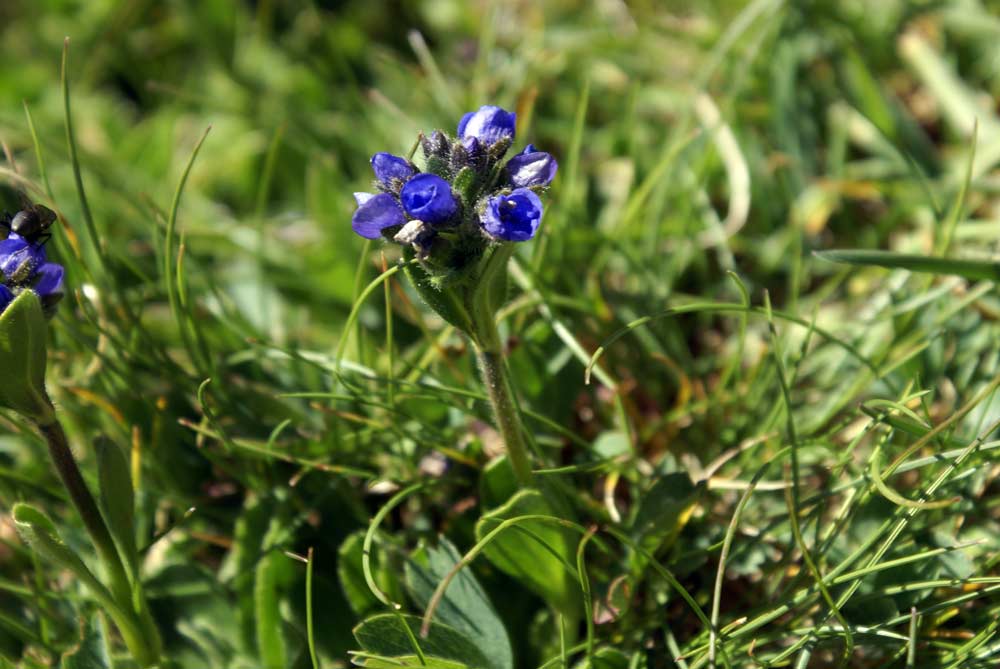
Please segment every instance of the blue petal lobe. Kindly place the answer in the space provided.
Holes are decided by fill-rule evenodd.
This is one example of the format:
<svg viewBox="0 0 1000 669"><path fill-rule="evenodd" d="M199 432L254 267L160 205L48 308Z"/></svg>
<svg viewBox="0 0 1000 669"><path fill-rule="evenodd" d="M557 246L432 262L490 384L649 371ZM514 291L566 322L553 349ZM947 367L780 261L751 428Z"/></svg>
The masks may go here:
<svg viewBox="0 0 1000 669"><path fill-rule="evenodd" d="M37 269L35 282L33 288L41 297L45 297L58 294L62 294L63 286L64 268L60 265L53 263L45 263Z"/></svg>
<svg viewBox="0 0 1000 669"><path fill-rule="evenodd" d="M376 239L380 237L383 229L394 226L405 224L405 217L402 210L394 197L386 192L367 199L355 212L352 218L352 228L358 235L370 239Z"/></svg>

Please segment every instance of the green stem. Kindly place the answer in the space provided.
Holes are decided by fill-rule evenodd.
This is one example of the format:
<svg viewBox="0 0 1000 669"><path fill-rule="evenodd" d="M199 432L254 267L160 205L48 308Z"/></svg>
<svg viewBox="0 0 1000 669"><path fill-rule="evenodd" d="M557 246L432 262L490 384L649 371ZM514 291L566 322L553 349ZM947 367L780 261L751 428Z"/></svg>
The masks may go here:
<svg viewBox="0 0 1000 669"><path fill-rule="evenodd" d="M476 352L486 388L495 416L498 428L504 441L509 459L519 482L523 487L530 487L532 483L532 470L524 435L524 429L507 369L495 324L491 321L489 327L493 332L478 332L476 339Z"/></svg>
<svg viewBox="0 0 1000 669"><path fill-rule="evenodd" d="M38 423L37 427L46 440L52 461L73 503L80 515L105 568L114 602L128 619L123 621L119 615L114 617L135 660L143 667L154 666L159 660L159 638L147 607L143 605L138 613L134 610L130 583L111 535L94 499L89 490L73 455L60 422L52 416L51 422Z"/></svg>

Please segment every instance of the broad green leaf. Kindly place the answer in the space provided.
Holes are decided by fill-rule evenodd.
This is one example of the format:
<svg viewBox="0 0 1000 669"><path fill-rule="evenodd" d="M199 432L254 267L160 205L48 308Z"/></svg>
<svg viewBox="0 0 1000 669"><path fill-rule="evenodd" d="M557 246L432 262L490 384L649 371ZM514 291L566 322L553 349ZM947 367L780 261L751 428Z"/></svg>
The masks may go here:
<svg viewBox="0 0 1000 669"><path fill-rule="evenodd" d="M480 481L480 492L481 504L484 509L491 509L499 506L506 502L517 492L519 487L513 469L508 458L504 455L491 460L484 469Z"/></svg>
<svg viewBox="0 0 1000 669"><path fill-rule="evenodd" d="M462 633L487 656L489 669L512 669L513 665L511 646L506 629L491 603L470 569L461 569L449 585L435 613L435 620L452 627ZM406 585L412 597L421 608L426 608L437 586L460 560L462 554L442 535L437 547L421 546L411 556L405 567Z"/></svg>
<svg viewBox="0 0 1000 669"><path fill-rule="evenodd" d="M653 554L672 545L689 518L704 488L693 484L686 473L670 473L660 477L639 501L637 511L632 523L632 537L643 548ZM641 569L646 561L639 555L633 555L633 564L636 569Z"/></svg>
<svg viewBox="0 0 1000 669"><path fill-rule="evenodd" d="M370 617L354 628L354 635L362 649L374 655L401 660L416 659L417 653L413 645L415 640L430 666L452 669L457 666L481 669L490 666L482 651L469 639L455 628L439 623L433 623L426 638L420 636L421 621L417 616L390 614L386 613ZM451 664L441 664L441 660L448 660ZM404 664L403 666L421 666L418 661L415 665ZM361 666L388 666L388 665L363 665ZM432 658L438 664L431 664Z"/></svg>
<svg viewBox="0 0 1000 669"><path fill-rule="evenodd" d="M428 306L443 319L463 332L469 333L473 327L471 317L458 291L449 287L439 288L433 285L429 276L418 264L410 262L404 266L404 271L414 288ZM407 251L409 259L412 252Z"/></svg>
<svg viewBox="0 0 1000 669"><path fill-rule="evenodd" d="M284 524L280 515L276 514L272 519L262 547L264 552L255 569L254 593L254 609L256 620L257 648L264 667L284 667L289 663L283 631L283 623L280 609L282 575L288 559L279 551L271 550L275 536L284 532Z"/></svg>
<svg viewBox="0 0 1000 669"><path fill-rule="evenodd" d="M234 610L240 626L240 639L242 647L251 652L256 650L256 636L254 606L254 580L247 575L253 573L261 554L269 519L276 509L273 499L251 494L245 499L242 512L235 526L233 548L227 556L220 577L224 579L235 579L237 596L237 605Z"/></svg>
<svg viewBox="0 0 1000 669"><path fill-rule="evenodd" d="M18 503L13 507L12 514L17 531L29 546L44 558L63 568L68 569L84 584L105 607L116 608L110 593L98 580L75 552L63 542L51 520L40 511L26 504Z"/></svg>
<svg viewBox="0 0 1000 669"><path fill-rule="evenodd" d="M63 654L61 664L61 669L108 669L112 666L106 650L107 646L99 616L94 616L83 627L81 640L79 645Z"/></svg>
<svg viewBox="0 0 1000 669"><path fill-rule="evenodd" d="M43 423L51 423L54 410L45 391L45 383L47 326L38 296L32 290L25 290L0 315L0 367L4 379L0 386L0 407L9 408L31 419Z"/></svg>
<svg viewBox="0 0 1000 669"><path fill-rule="evenodd" d="M134 493L128 461L123 451L109 439L100 437L94 441L98 464L100 496L103 513L115 542L124 558L133 581L137 580L138 572L138 555L135 541L134 518Z"/></svg>
<svg viewBox="0 0 1000 669"><path fill-rule="evenodd" d="M486 557L500 569L513 577L567 615L578 615L581 605L579 588L571 569L575 562L575 540L570 531L555 524L538 520L529 520L499 532L483 551ZM476 536L479 541L506 520L525 515L542 515L558 517L549 503L538 490L526 489L518 493L502 506L484 515L476 525Z"/></svg>

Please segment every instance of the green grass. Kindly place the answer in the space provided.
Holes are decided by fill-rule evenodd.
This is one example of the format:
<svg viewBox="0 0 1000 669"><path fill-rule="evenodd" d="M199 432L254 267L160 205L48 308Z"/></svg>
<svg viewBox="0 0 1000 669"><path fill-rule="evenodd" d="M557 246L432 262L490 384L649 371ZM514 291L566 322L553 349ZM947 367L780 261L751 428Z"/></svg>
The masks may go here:
<svg viewBox="0 0 1000 669"><path fill-rule="evenodd" d="M98 486L95 440L102 434L130 453L144 586L172 668L399 666L503 665L505 635L516 667L989 667L1000 658L999 456L1000 302L994 285L1000 151L1000 22L992 2L599 2L182 2L37 0L0 5L0 138L8 151L0 176L61 213L49 253L67 266L69 292L50 328L48 387L91 488ZM539 236L514 254L511 300L501 313L511 369L544 494L514 494L468 343L425 307L399 271L372 282L400 259L398 247L366 242L351 233L352 192L368 189L373 151L406 154L419 131L452 128L462 113L487 102L518 110L518 148L529 140L561 161ZM47 667L85 639L71 666L131 667L118 634L85 588L21 542L7 516L22 500L47 511L69 546L94 568L96 556L32 426L9 412L0 417L0 666ZM424 638L435 588L452 578ZM903 256L816 253L833 249L893 251ZM63 36L68 36L65 88L60 85ZM882 264L889 268L834 264L830 258Z"/></svg>

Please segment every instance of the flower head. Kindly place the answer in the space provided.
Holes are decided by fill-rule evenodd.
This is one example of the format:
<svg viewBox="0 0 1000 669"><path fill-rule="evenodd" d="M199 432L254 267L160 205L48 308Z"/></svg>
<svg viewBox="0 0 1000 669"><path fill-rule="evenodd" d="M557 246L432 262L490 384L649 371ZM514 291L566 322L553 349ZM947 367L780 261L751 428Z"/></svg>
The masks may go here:
<svg viewBox="0 0 1000 669"><path fill-rule="evenodd" d="M373 155L371 159L371 164L377 180L383 185L387 187L392 185L393 180L398 180L404 182L412 176L416 171L412 164L407 160L389 153L384 152L380 152Z"/></svg>
<svg viewBox="0 0 1000 669"><path fill-rule="evenodd" d="M549 185L554 178L558 167L557 162L549 153L537 150L533 144L528 144L522 152L514 156L507 162L505 169L509 183L516 188L523 188Z"/></svg>
<svg viewBox="0 0 1000 669"><path fill-rule="evenodd" d="M424 173L413 177L403 186L400 197L404 209L411 217L432 225L445 223L455 215L458 210L458 202L452 193L450 184L442 178L434 174Z"/></svg>
<svg viewBox="0 0 1000 669"><path fill-rule="evenodd" d="M504 139L513 140L515 134L516 116L515 112L509 112L497 106L486 105L474 112L469 112L464 115L458 125L457 131L460 139L476 138L486 146L490 146Z"/></svg>
<svg viewBox="0 0 1000 669"><path fill-rule="evenodd" d="M559 167L554 157L530 144L504 163L503 157L513 142L516 126L516 113L488 104L463 116L454 136L439 130L419 134L418 145L422 150L422 161L378 151L370 159L376 180L372 192L354 192L357 207L352 218L352 229L363 238L388 240L404 246L406 257L416 260L434 285L458 284L472 276L483 261L508 242L525 241L534 237L542 217L541 193L553 180Z"/></svg>
<svg viewBox="0 0 1000 669"><path fill-rule="evenodd" d="M542 217L543 209L540 198L532 191L526 188L519 188L506 195L499 195L489 199L480 219L483 229L492 237L508 241L527 241L535 235Z"/></svg>

